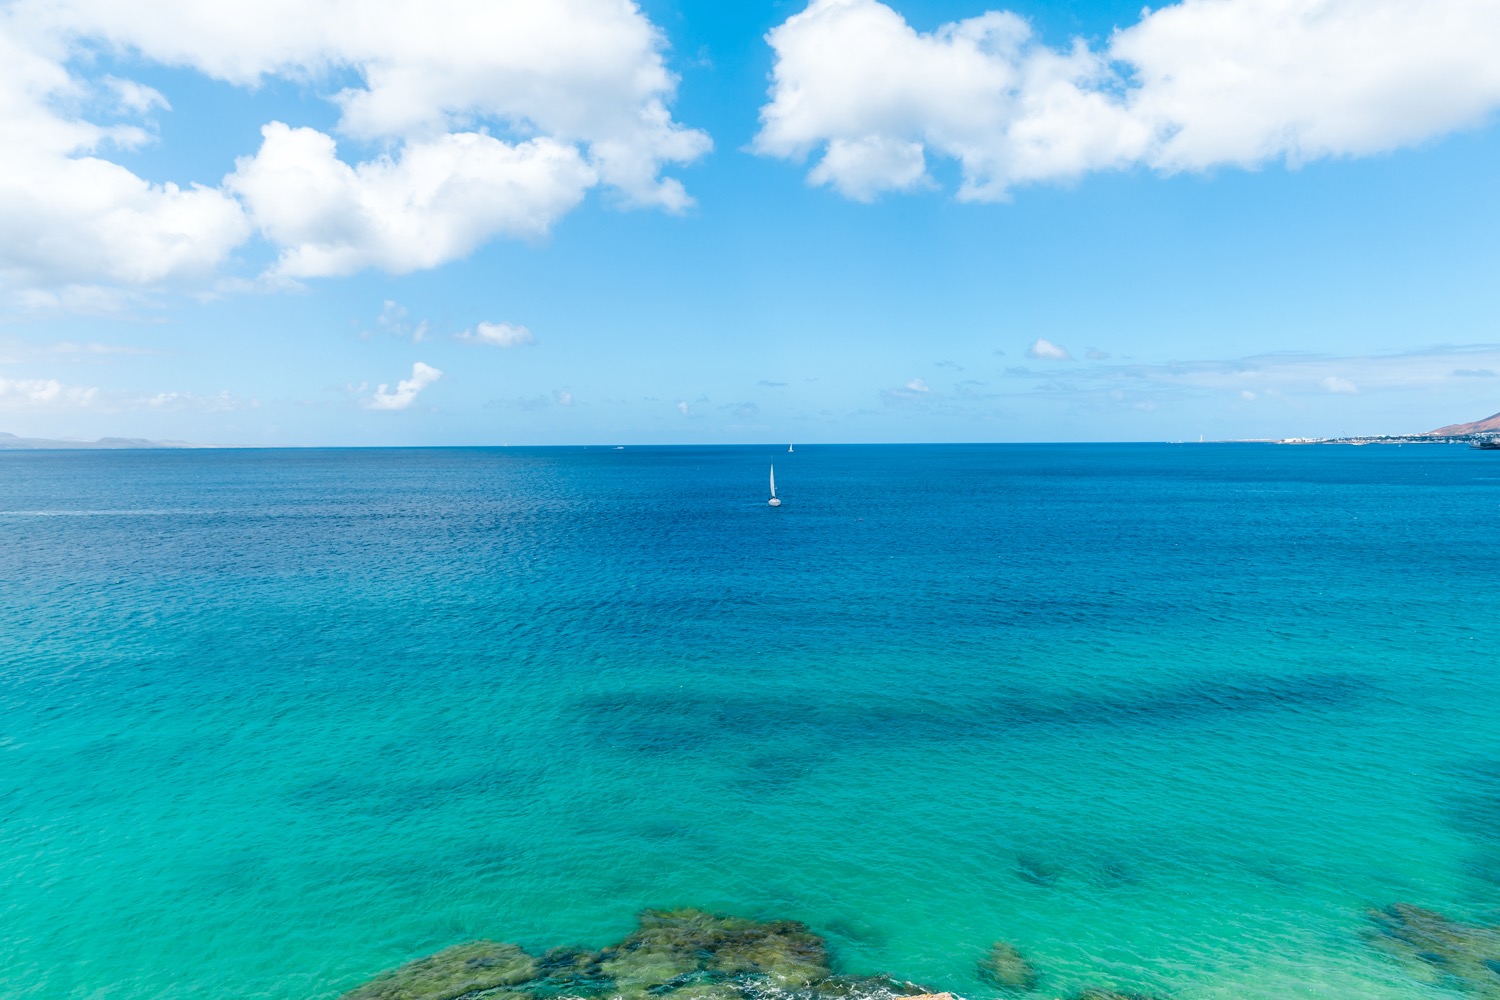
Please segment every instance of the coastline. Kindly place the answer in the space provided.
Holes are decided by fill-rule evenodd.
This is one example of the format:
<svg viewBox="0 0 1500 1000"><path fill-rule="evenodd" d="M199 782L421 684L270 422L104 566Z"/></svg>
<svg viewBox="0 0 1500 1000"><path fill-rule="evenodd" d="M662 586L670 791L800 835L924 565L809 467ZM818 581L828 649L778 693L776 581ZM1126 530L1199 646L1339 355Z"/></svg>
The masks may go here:
<svg viewBox="0 0 1500 1000"><path fill-rule="evenodd" d="M1286 445L1367 445L1371 444L1400 445L1413 444L1464 445L1475 447L1494 441L1498 436L1494 433L1467 433L1454 435L1412 434L1408 435L1356 435L1320 438L1306 437L1295 437L1276 440L1270 443Z"/></svg>

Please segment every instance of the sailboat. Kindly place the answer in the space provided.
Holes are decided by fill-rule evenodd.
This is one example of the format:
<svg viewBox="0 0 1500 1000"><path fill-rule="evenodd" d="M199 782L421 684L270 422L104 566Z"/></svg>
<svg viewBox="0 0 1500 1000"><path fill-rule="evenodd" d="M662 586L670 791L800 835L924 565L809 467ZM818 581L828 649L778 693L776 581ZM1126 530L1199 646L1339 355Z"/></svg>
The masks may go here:
<svg viewBox="0 0 1500 1000"><path fill-rule="evenodd" d="M792 444L789 444L788 453L793 453L794 451Z"/></svg>
<svg viewBox="0 0 1500 1000"><path fill-rule="evenodd" d="M776 497L776 493L774 475L774 463L770 468L770 488L771 496L769 502L769 506L778 507L781 505L781 501Z"/></svg>

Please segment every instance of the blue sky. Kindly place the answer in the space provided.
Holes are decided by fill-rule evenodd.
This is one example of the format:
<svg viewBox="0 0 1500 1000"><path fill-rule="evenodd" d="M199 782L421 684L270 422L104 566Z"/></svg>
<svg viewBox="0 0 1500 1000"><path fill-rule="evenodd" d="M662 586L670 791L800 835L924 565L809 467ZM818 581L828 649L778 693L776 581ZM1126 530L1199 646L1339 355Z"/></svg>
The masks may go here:
<svg viewBox="0 0 1500 1000"><path fill-rule="evenodd" d="M0 3L0 135L12 161L0 175L0 431L46 437L119 435L246 445L532 444L788 441L1165 440L1419 431L1500 411L1499 72L1491 63L1500 15L1468 0L1196 0L1146 13L1128 3L748 2L558 0L543 18L527 3L270 0L203 5L177 0L132 13L100 0Z"/></svg>

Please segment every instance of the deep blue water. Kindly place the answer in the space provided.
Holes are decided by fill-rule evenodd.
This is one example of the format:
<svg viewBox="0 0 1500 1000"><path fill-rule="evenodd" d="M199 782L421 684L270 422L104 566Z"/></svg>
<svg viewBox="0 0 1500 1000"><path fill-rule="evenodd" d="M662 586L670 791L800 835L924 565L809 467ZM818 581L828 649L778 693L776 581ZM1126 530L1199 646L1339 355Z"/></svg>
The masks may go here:
<svg viewBox="0 0 1500 1000"><path fill-rule="evenodd" d="M0 453L0 996L34 998L332 998L384 968L475 936L535 947L618 940L643 906L682 905L807 921L849 972L883 971L984 999L974 964L994 939L1015 941L1042 971L1045 997L1102 984L1187 998L1441 997L1360 940L1366 907L1407 900L1470 919L1500 918L1500 705L1495 634L1500 456L1447 446L1339 448L1256 445L804 446L790 456L781 447ZM765 505L769 461L785 506Z"/></svg>

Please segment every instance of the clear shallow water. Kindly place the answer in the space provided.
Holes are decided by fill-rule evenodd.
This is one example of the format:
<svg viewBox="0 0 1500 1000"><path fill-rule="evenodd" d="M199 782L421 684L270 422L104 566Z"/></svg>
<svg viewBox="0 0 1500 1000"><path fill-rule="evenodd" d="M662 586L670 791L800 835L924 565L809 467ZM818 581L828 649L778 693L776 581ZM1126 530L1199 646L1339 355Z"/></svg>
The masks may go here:
<svg viewBox="0 0 1500 1000"><path fill-rule="evenodd" d="M1500 706L1493 607L1500 458L1463 449L1163 445L723 448L67 453L0 453L0 997L328 998L399 962L475 936L546 946L619 940L641 907L686 905L809 922L848 972L887 971L976 998L995 995L972 972L995 938L1016 942L1042 971L1045 997L1100 984L1190 998L1441 998L1359 941L1365 907L1406 900L1476 919L1500 917ZM764 505L766 461L777 461L781 509Z"/></svg>

